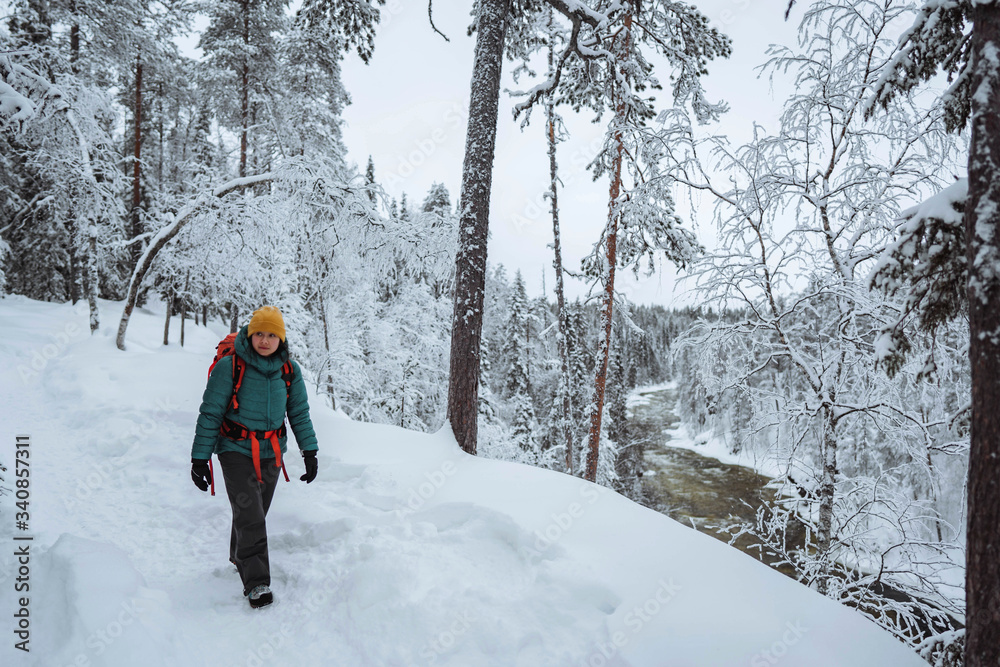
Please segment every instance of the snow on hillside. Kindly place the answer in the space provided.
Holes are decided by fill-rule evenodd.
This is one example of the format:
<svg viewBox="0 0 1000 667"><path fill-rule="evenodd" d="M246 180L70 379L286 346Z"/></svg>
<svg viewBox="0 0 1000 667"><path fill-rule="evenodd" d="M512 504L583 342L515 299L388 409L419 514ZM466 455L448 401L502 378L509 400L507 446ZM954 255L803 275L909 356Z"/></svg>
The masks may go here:
<svg viewBox="0 0 1000 667"><path fill-rule="evenodd" d="M448 432L421 434L387 426L356 423L311 401L320 446L318 479L310 486L297 481L303 465L297 455L288 456L292 484L281 481L268 519L275 605L256 612L248 608L235 569L227 562L230 511L222 488L214 498L197 490L189 477L190 444L206 371L223 329L188 326L185 349L176 344L177 320L169 347L162 347L162 315L137 310L130 324L127 353L114 348L113 331L121 305L103 303L104 330L90 337L85 310L9 296L0 300L0 413L3 422L0 458L8 467L7 486L12 486L15 435L30 435L30 529L15 530L13 500L6 495L0 514L0 607L3 665L459 665L810 666L923 665L914 653L868 620L786 578L734 549L597 486L554 472L468 456L459 450ZM28 595L30 654L14 650L18 596ZM12 545L30 544L30 593L14 593L17 572Z"/></svg>

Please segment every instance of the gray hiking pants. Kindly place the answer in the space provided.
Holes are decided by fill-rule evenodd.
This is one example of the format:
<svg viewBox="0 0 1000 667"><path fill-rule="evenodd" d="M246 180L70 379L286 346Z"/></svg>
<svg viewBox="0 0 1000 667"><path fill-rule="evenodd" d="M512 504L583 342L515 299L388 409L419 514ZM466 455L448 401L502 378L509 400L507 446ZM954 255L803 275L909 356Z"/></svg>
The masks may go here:
<svg viewBox="0 0 1000 667"><path fill-rule="evenodd" d="M218 456L221 465L227 493L233 512L230 551L230 558L235 564L243 582L243 596L248 595L253 588L259 585L270 585L270 576L265 519L278 481L280 469L274 466L274 459L261 459L262 482L258 483L252 458L236 452L221 452Z"/></svg>

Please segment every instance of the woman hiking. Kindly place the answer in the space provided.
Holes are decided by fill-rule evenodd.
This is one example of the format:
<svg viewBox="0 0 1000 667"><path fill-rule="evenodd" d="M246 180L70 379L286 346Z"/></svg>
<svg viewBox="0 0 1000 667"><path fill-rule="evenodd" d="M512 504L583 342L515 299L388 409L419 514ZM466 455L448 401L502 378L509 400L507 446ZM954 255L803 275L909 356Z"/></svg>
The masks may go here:
<svg viewBox="0 0 1000 667"><path fill-rule="evenodd" d="M221 343L204 393L192 448L192 479L199 489L206 491L213 482L210 464L211 455L217 452L233 514L229 560L234 563L242 579L244 595L254 609L272 603L265 519L283 466L282 457L286 450L285 414L303 456L306 472L300 479L310 484L316 477L318 443L310 418L305 385L299 364L289 359L284 322L279 310L272 306L264 306L254 312L250 322L235 335L230 349L228 343L233 334Z"/></svg>

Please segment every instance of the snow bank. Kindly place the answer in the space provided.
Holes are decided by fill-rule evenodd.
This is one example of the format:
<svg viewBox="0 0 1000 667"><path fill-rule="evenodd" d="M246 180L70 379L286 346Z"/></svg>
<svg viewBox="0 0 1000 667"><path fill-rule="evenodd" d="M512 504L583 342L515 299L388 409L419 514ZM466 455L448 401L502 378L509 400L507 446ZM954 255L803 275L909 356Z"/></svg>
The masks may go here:
<svg viewBox="0 0 1000 667"><path fill-rule="evenodd" d="M31 577L37 582L33 601L37 622L33 651L45 656L44 664L65 665L85 663L88 659L99 664L130 664L140 655L147 666L175 664L171 658L174 652L167 631L173 626L169 598L164 592L147 588L141 574L135 570L126 554L110 544L85 539L65 532L38 559Z"/></svg>
<svg viewBox="0 0 1000 667"><path fill-rule="evenodd" d="M7 334L0 367L1 459L10 465L15 432L32 435L32 654L14 652L8 627L1 664L183 665L622 665L691 666L774 665L922 665L914 653L862 616L818 595L734 549L595 485L559 473L464 455L446 430L428 435L351 421L310 399L320 444L318 479L308 486L296 480L303 466L296 455L287 457L293 484L280 483L268 520L275 605L252 612L242 597L238 576L227 561L230 512L223 491L215 499L198 491L189 479L190 442L207 367L224 328L188 327L186 348L162 347L162 315L137 310L129 330L128 353L115 350L111 322L120 305L102 303L107 330L90 337L83 310L9 297L0 300L0 326ZM0 566L0 608L10 624L13 592L11 548ZM7 497L0 516L1 536L10 545L11 508Z"/></svg>

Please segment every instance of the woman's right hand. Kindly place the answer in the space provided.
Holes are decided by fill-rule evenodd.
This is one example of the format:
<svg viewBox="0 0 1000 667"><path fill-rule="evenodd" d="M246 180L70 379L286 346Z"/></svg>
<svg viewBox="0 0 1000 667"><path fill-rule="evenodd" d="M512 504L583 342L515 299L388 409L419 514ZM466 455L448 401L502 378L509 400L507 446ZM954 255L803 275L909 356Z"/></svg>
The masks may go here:
<svg viewBox="0 0 1000 667"><path fill-rule="evenodd" d="M209 465L209 461L205 459L192 459L192 464L191 473L192 479L197 487L203 491L207 491L212 481L212 477Z"/></svg>

